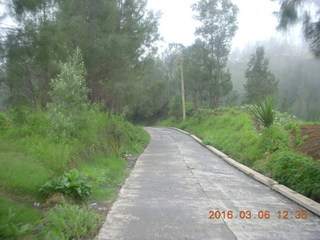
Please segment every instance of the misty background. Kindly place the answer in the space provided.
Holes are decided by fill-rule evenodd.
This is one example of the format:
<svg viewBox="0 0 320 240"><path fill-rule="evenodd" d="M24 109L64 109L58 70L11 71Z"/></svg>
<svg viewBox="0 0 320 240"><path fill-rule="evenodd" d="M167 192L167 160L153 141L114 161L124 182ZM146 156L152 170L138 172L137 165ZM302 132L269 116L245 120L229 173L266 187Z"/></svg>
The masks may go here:
<svg viewBox="0 0 320 240"><path fill-rule="evenodd" d="M132 8L122 12L121 24L127 24L116 33L114 28L116 24L117 12L113 13L97 9L98 2L90 7L83 3L78 6L62 5L59 11L55 1L44 1L39 5L26 5L14 10L12 2L1 2L0 35L1 43L0 80L0 110L3 111L14 106L27 105L32 108L43 108L50 99L48 95L50 79L58 75L57 67L58 61L65 61L69 53L77 47L82 50L87 70L87 83L91 91L90 100L94 102L103 102L108 108L117 113L125 112L129 119L136 121L143 121L147 119L154 119L172 114L178 116L181 107L180 98L180 67L177 56L183 54L194 56L190 47L196 42L194 32L199 23L193 18L195 14L190 7L196 0L180 1L161 1L149 0L148 4L142 0L135 3L140 9ZM232 2L238 6L237 24L238 28L233 37L226 68L230 70L232 83L218 101L216 107L246 104L246 92L244 86L247 80L245 74L250 58L259 46L264 46L265 56L269 62L268 67L278 81L277 106L279 110L293 114L304 120L315 121L320 120L319 95L320 86L319 75L320 63L309 50L308 44L303 39L300 25L285 33L275 30L278 22L272 12L279 10L279 3L274 1L245 1L236 0ZM191 112L195 108L206 108L210 107L210 93L205 91L206 83L197 72L201 67L192 70L193 64L186 58L184 68L186 87L186 98ZM145 17L140 20L138 14ZM86 28L80 28L81 23ZM203 86L199 91L198 86Z"/></svg>

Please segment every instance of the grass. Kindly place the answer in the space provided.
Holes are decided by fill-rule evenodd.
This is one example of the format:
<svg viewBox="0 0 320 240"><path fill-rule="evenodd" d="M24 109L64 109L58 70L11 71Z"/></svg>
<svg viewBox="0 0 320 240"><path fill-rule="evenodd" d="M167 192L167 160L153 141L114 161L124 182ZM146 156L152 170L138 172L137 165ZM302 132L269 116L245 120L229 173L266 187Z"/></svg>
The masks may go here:
<svg viewBox="0 0 320 240"><path fill-rule="evenodd" d="M93 211L88 207L84 207L82 208L77 205L66 204L62 205L59 205L45 213L45 215L41 223L43 227L41 231L40 235L42 239L79 239L91 235L99 225L99 215Z"/></svg>
<svg viewBox="0 0 320 240"><path fill-rule="evenodd" d="M301 135L300 126L311 123L305 123L293 116L283 113L276 112L274 124L266 128L260 129L255 122L253 117L246 107L233 107L229 108L221 108L212 113L208 112L189 117L185 122L176 121L173 117L160 122L160 125L175 126L195 134L203 139L204 143L215 147L242 163L268 176L300 193L317 201L320 202L320 162L317 161L301 153L297 152L296 148L302 144L306 137Z"/></svg>
<svg viewBox="0 0 320 240"><path fill-rule="evenodd" d="M92 111L88 113L88 124L84 126L73 136L68 136L51 131L49 119L46 112L29 113L26 109L22 111L12 111L8 113L1 113L0 130L0 202L1 226L7 226L0 229L0 237L17 239L22 238L29 234L35 238L39 237L37 232L28 230L37 228L37 222L41 216L48 216L33 208L33 202L46 202L39 192L39 188L51 177L58 177L70 169L78 169L79 173L87 178L91 187L92 193L87 200L93 201L114 199L118 187L126 177L126 163L122 156L127 153L134 154L140 153L149 140L149 135L141 128L125 121L121 117L106 113ZM41 231L41 237L45 236L49 239L55 238L57 232L62 231L50 228L50 221L45 223L47 233ZM68 239L70 235L63 233L62 239ZM77 219L74 214L74 225ZM12 209L11 216L8 209ZM14 225L10 224L14 218ZM93 224L90 228L97 227ZM50 216L54 218L54 213ZM90 229L87 233L92 233ZM22 217L27 215L31 217ZM82 221L86 221L83 217Z"/></svg>
<svg viewBox="0 0 320 240"><path fill-rule="evenodd" d="M126 166L125 162L122 158L118 157L111 157L107 158L103 158L97 159L89 164L85 164L82 169L82 172L87 176L92 187L92 193L88 200L100 200L107 199L111 198L116 190L116 187L121 184L126 176L126 172L124 170Z"/></svg>
<svg viewBox="0 0 320 240"><path fill-rule="evenodd" d="M32 229L32 225L36 225L40 221L41 215L39 211L24 204L19 203L9 200L3 198L3 196L0 196L0 239L18 239L29 235Z"/></svg>

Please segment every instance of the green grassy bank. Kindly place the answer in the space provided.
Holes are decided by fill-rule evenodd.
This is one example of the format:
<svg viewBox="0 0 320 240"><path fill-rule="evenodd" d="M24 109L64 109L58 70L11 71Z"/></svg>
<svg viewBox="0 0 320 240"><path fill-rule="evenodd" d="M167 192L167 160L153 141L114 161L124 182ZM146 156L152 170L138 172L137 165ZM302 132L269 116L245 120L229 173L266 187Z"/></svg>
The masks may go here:
<svg viewBox="0 0 320 240"><path fill-rule="evenodd" d="M99 215L87 207L78 206L87 206L88 201L95 202L114 198L118 185L122 183L127 174L126 170L126 162L123 158L124 154L137 154L141 152L149 140L149 136L141 127L135 126L125 121L121 117L97 111L88 111L86 124L82 126L75 134L69 135L54 132L50 125L48 114L42 111L31 113L25 108L16 108L7 113L0 113L0 219L1 223L0 232L0 239L80 239L93 233L99 226ZM55 207L46 202L56 192L63 193L63 200L66 204ZM46 184L46 191L38 191Z"/></svg>
<svg viewBox="0 0 320 240"><path fill-rule="evenodd" d="M242 163L304 195L320 202L320 162L313 159L297 151L298 146L302 144L306 137L301 135L300 126L308 124L320 124L318 123L306 123L299 120L293 116L277 112L276 115L275 124L267 128L260 127L253 117L245 107L233 107L231 108L222 108L218 109L213 112L202 113L197 115L189 116L185 122L178 121L173 117L159 123L162 125L169 126L175 126L195 134L203 139L204 143L213 146Z"/></svg>

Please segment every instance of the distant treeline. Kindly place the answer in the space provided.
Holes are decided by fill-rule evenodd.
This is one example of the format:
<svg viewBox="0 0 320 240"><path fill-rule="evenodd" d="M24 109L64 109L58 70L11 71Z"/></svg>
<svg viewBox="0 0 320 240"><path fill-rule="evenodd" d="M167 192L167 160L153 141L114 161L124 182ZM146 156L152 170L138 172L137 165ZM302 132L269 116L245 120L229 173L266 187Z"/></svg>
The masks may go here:
<svg viewBox="0 0 320 240"><path fill-rule="evenodd" d="M314 58L308 50L308 46L302 43L297 45L284 40L282 41L274 39L269 40L251 45L249 45L241 51L239 50L234 51L231 55L229 63L229 67L232 74L232 79L234 86L234 88L239 94L238 104L244 101L245 92L244 85L246 81L244 74L250 54L254 53L257 46L262 45L265 47L266 55L269 59L269 65L271 72L273 72L279 82L278 85L279 89L277 95L278 109L281 111L293 114L304 120L311 121L318 121L320 118L320 109L319 105L320 101L320 60Z"/></svg>

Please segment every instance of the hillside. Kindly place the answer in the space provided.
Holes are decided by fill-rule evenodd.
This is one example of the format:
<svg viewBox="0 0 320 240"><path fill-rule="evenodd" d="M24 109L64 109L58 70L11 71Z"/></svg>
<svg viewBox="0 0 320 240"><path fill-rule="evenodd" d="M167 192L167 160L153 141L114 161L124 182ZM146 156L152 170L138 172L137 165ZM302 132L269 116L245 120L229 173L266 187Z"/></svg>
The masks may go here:
<svg viewBox="0 0 320 240"><path fill-rule="evenodd" d="M104 209L107 209L115 198L119 187L128 174L126 169L128 165L124 156L128 158L129 154L137 154L141 152L149 140L148 134L141 128L124 121L122 117L97 111L87 112L87 124L83 126L73 135L60 134L52 129L48 113L43 111L31 112L25 107L12 108L8 113L0 113L0 232L0 239L78 239L95 233L106 213ZM54 207L58 203L66 203L63 205ZM95 211L87 205L95 206Z"/></svg>
<svg viewBox="0 0 320 240"><path fill-rule="evenodd" d="M268 128L264 128L259 125L245 107L233 107L231 108L221 108L211 112L204 112L197 115L189 116L185 122L181 122L171 118L161 122L161 125L171 126L175 126L193 133L202 138L205 144L211 145L222 151L236 160L271 178L308 197L320 202L320 161L307 155L305 149L309 149L312 144L319 144L319 138L314 138L312 133L306 131L306 129L319 129L319 123L307 123L302 121L291 115L277 112L275 124ZM314 151L311 152L314 154L319 154Z"/></svg>

